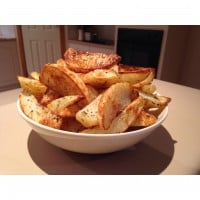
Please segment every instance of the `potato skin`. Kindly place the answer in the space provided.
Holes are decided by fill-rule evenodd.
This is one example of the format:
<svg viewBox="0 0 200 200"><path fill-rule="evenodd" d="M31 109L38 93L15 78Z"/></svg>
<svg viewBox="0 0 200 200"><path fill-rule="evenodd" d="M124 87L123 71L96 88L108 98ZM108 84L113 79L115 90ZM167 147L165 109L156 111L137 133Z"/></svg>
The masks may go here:
<svg viewBox="0 0 200 200"><path fill-rule="evenodd" d="M83 126L88 128L90 127L97 126L98 124L98 114L99 116L98 108L99 102L102 95L101 93L100 95L89 104L82 109L77 112L76 115L76 120L80 122Z"/></svg>
<svg viewBox="0 0 200 200"><path fill-rule="evenodd" d="M70 76L67 74L65 70L57 65L53 64L48 64L44 66L40 74L40 82L46 85L51 89L57 92L62 96L73 95L82 95L82 91L80 89ZM70 88L69 86L70 84Z"/></svg>
<svg viewBox="0 0 200 200"><path fill-rule="evenodd" d="M57 64L48 64L43 67L42 73L41 71L40 76L40 81L51 89L55 91L61 95L59 96L79 95L85 97L82 101L83 105L86 105L92 101L95 97L94 95L83 81L79 75L77 73L73 72L66 67L65 66L61 66Z"/></svg>
<svg viewBox="0 0 200 200"><path fill-rule="evenodd" d="M41 98L43 94L47 91L47 87L38 80L28 78L21 76L17 76L19 82L22 89L27 92L32 94L38 98L39 99Z"/></svg>
<svg viewBox="0 0 200 200"><path fill-rule="evenodd" d="M35 121L39 123L53 128L60 129L62 124L62 118L52 113L51 112L48 108L45 107L40 105L34 95L27 93L22 92L19 96L20 104L22 111L30 118Z"/></svg>
<svg viewBox="0 0 200 200"><path fill-rule="evenodd" d="M86 52L69 48L65 53L64 55L67 66L72 70L79 73L86 73L93 70L98 69L104 69L109 68L114 65L120 62L121 58L121 57L116 54L108 54L100 53Z"/></svg>

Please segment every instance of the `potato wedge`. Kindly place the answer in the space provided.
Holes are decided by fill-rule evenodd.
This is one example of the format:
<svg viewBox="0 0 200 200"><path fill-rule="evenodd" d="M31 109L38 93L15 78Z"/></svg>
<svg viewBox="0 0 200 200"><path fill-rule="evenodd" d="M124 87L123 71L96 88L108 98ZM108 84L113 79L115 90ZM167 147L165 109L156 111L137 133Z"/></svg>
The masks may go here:
<svg viewBox="0 0 200 200"><path fill-rule="evenodd" d="M148 85L144 85L139 89L143 92L149 94L153 94L156 90L156 86L152 84L146 84Z"/></svg>
<svg viewBox="0 0 200 200"><path fill-rule="evenodd" d="M63 68L59 67L59 65L55 64L46 64L43 68L40 74L40 81L51 89L55 91L61 95L61 96L72 95L82 95L82 93L80 89L74 80L67 74Z"/></svg>
<svg viewBox="0 0 200 200"><path fill-rule="evenodd" d="M121 82L128 82L132 84L134 84L139 83L147 78L151 71L151 68L138 67L123 65L119 65L119 70L118 70L120 81Z"/></svg>
<svg viewBox="0 0 200 200"><path fill-rule="evenodd" d="M141 91L139 91L139 93L145 100L145 104L144 108L146 109L153 108L159 108L167 105L171 100L171 98L163 96L162 96L155 94L148 94Z"/></svg>
<svg viewBox="0 0 200 200"><path fill-rule="evenodd" d="M39 123L53 128L60 129L62 124L62 118L52 113L51 112L48 108L45 107L40 105L34 95L33 95L29 93L23 93L20 93L19 99L22 110L28 117L35 121Z"/></svg>
<svg viewBox="0 0 200 200"><path fill-rule="evenodd" d="M64 110L67 107L77 102L82 98L83 98L83 96L77 95L73 95L69 96L66 96L58 98L54 100L50 103L46 107L54 113L60 116L64 117L66 116L63 116ZM59 114L62 113L62 115Z"/></svg>
<svg viewBox="0 0 200 200"><path fill-rule="evenodd" d="M115 64L117 64L121 59L121 57L116 54L108 54L100 53L86 52L77 50L70 48L68 48L64 55L66 64L67 64L67 67L73 71L79 73L86 73L93 70L98 69L102 69L109 68Z"/></svg>
<svg viewBox="0 0 200 200"><path fill-rule="evenodd" d="M47 88L47 87L38 80L36 80L20 76L17 77L19 82L22 89L28 93L30 93L37 97L38 98L39 98L46 92Z"/></svg>
<svg viewBox="0 0 200 200"><path fill-rule="evenodd" d="M117 115L120 111L124 109L126 105L127 105L132 101L133 97L133 93L134 93L130 84L126 82L122 83L117 83L108 88L103 94L100 99L100 101L98 105L98 111L99 113L98 118L99 126L104 129L108 129L112 121Z"/></svg>
<svg viewBox="0 0 200 200"><path fill-rule="evenodd" d="M92 101L94 97L91 94L89 90L83 81L78 75L67 68L57 64L48 64L43 67L43 69L40 75L40 81L51 89L56 91L57 92L62 96L73 95L80 95L85 97L85 104L87 104Z"/></svg>
<svg viewBox="0 0 200 200"><path fill-rule="evenodd" d="M118 116L114 118L114 119L111 123L110 127L108 129L104 129L100 127L96 127L88 129L83 129L85 130L81 131L82 133L97 134L108 134L117 133L121 133L127 130L131 125L135 121L142 110L144 105L144 99L140 96L137 98L128 105L126 107Z"/></svg>
<svg viewBox="0 0 200 200"><path fill-rule="evenodd" d="M99 115L98 111L98 107L102 94L101 94L89 104L82 109L76 113L76 120L80 122L83 126L88 128L89 127L97 126L98 124L98 115Z"/></svg>
<svg viewBox="0 0 200 200"><path fill-rule="evenodd" d="M155 74L155 69L151 68L148 69L150 69L150 73L148 75L144 80L134 84L133 85L134 88L140 88L145 85L149 84L153 81Z"/></svg>
<svg viewBox="0 0 200 200"><path fill-rule="evenodd" d="M108 69L96 69L98 70L94 70L85 74L82 74L82 78L85 83L93 86L97 88L106 88L118 82L119 82L119 76L115 71Z"/></svg>
<svg viewBox="0 0 200 200"><path fill-rule="evenodd" d="M137 127L135 126L140 127L146 127L151 125L155 123L156 123L157 119L155 116L142 110L135 121L129 126Z"/></svg>

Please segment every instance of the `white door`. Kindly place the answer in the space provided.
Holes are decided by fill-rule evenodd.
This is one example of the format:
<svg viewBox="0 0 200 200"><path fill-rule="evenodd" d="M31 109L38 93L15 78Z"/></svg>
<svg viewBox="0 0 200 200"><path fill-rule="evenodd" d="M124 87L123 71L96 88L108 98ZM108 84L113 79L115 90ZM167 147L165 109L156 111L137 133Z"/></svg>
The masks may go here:
<svg viewBox="0 0 200 200"><path fill-rule="evenodd" d="M32 71L40 71L44 64L49 63L55 63L57 59L61 58L60 34L60 31L59 26L47 25L46 26L40 25L28 25L26 26L22 26L22 32L24 47L24 48L27 67L28 74Z"/></svg>

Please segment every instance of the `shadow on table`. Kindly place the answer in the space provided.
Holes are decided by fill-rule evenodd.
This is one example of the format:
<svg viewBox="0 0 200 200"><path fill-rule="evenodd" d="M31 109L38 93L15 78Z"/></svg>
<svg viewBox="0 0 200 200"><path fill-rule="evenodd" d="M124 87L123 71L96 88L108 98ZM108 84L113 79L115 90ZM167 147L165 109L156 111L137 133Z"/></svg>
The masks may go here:
<svg viewBox="0 0 200 200"><path fill-rule="evenodd" d="M76 174L80 175L85 174L107 174L112 175L117 174L124 175L135 174L144 175L160 174L169 164L173 156L174 152L174 146L175 142L167 131L163 126L160 126L156 131L143 141L130 148L118 152L106 154L92 155L85 154L75 153L68 151L63 150L54 146L50 144L44 140L35 132L31 131L28 141L28 149L31 157L36 164L44 171L48 174L58 174L62 175L69 174ZM150 147L152 142L154 142L154 148ZM163 154L155 148L162 149Z"/></svg>

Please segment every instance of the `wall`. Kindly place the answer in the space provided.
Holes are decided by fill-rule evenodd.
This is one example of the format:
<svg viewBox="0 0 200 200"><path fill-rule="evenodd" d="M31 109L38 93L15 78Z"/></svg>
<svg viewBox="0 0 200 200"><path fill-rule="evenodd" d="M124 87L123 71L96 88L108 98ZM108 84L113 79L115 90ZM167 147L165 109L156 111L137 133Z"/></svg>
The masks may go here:
<svg viewBox="0 0 200 200"><path fill-rule="evenodd" d="M99 39L103 39L110 40L114 41L115 30L115 26L113 25L97 25L95 26L94 24L93 29L94 27L96 31ZM67 25L69 26L65 26L65 31L69 32L68 33L68 35L69 36L65 37L71 40L77 40L78 38L78 28L81 26L75 25Z"/></svg>
<svg viewBox="0 0 200 200"><path fill-rule="evenodd" d="M182 72L180 78L180 83L185 85L188 86L200 89L200 26L190 26L189 37L188 35L188 40L184 57L182 64Z"/></svg>
<svg viewBox="0 0 200 200"><path fill-rule="evenodd" d="M160 79L163 80L176 83L179 83L180 77L181 72L182 74L182 65L185 54L188 37L189 26L169 26L168 31L167 39L166 43L165 52L163 60L162 70Z"/></svg>
<svg viewBox="0 0 200 200"><path fill-rule="evenodd" d="M15 25L0 25L0 38L7 39L11 39L16 38L15 27Z"/></svg>
<svg viewBox="0 0 200 200"><path fill-rule="evenodd" d="M66 25L65 28L65 33L67 34L66 37L67 38L71 40L77 40L78 38L78 33L77 29L78 31L78 26L76 25Z"/></svg>
<svg viewBox="0 0 200 200"><path fill-rule="evenodd" d="M100 26L96 26L96 31L97 29L99 39L104 39L114 41L115 39L114 40L115 32L115 25L98 25Z"/></svg>
<svg viewBox="0 0 200 200"><path fill-rule="evenodd" d="M169 26L167 38L165 51L162 68L162 71L160 79L163 80L176 83L195 88L200 89L200 77L199 79L200 73L200 26L188 26Z"/></svg>

